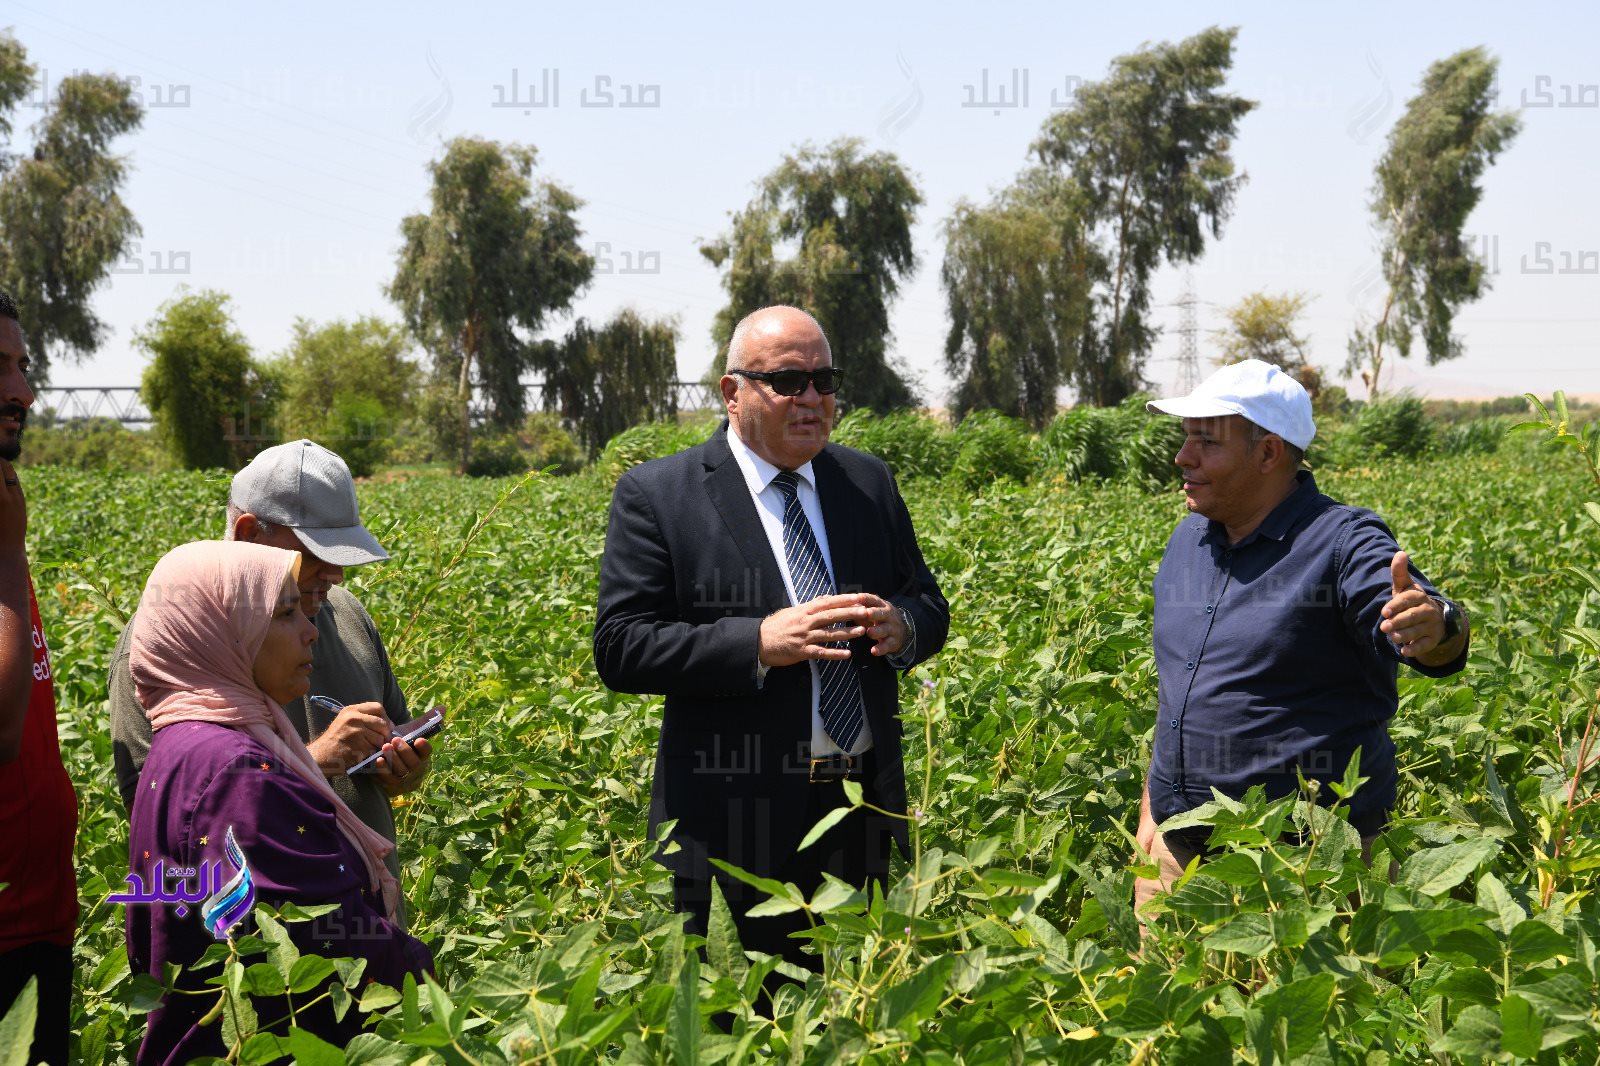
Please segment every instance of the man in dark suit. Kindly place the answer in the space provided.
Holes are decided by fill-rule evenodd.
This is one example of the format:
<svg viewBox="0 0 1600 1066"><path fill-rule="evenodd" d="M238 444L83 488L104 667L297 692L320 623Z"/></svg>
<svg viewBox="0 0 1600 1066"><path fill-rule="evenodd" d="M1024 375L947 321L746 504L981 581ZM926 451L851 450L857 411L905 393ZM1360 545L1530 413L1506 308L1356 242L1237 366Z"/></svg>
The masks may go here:
<svg viewBox="0 0 1600 1066"><path fill-rule="evenodd" d="M687 931L705 935L714 875L729 903L744 946L817 970L821 961L788 936L807 924L803 913L751 918L746 912L765 895L713 870L707 859L719 858L760 876L793 883L810 897L828 872L855 886L886 878L891 838L909 853L905 821L857 809L810 847L797 850L805 834L829 810L848 805L842 781L858 781L867 803L903 816L907 805L895 674L937 653L947 636L949 608L922 558L906 508L887 466L875 457L828 443L841 371L834 370L828 341L813 317L792 307L770 307L747 316L734 331L720 385L729 420L704 444L628 471L615 489L602 568L593 653L601 679L615 691L666 695L651 802L651 830L675 818L677 850L658 859L673 870L677 910L690 914Z"/></svg>

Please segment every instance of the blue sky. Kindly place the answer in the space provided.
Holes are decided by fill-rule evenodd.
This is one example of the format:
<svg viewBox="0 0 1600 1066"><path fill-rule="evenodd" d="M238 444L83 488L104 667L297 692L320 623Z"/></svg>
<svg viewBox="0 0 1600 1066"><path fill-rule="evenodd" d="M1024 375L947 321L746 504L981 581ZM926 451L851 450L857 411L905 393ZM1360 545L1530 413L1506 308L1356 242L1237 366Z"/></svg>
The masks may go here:
<svg viewBox="0 0 1600 1066"><path fill-rule="evenodd" d="M710 320L723 301L717 273L697 252L751 196L755 182L796 145L850 135L900 156L926 196L915 232L920 268L892 311L894 345L935 405L945 398L941 224L958 198L981 200L1015 176L1051 107L1076 79L1102 78L1111 59L1148 41L1179 39L1212 24L1240 26L1230 87L1261 105L1241 123L1235 157L1249 177L1223 235L1192 270L1202 332L1221 326L1220 308L1257 289L1306 291L1314 362L1337 369L1354 318L1381 298L1368 284L1375 257L1366 207L1375 159L1428 62L1479 43L1501 57L1501 103L1523 108L1524 132L1486 177L1482 202L1469 223L1495 272L1491 291L1457 320L1468 354L1430 369L1417 352L1391 382L1433 395L1502 395L1531 391L1600 394L1599 275L1575 272L1600 261L1600 219L1590 197L1600 171L1600 62L1593 48L1597 15L1574 5L1348 4L1308 12L1287 4L810 4L776 13L736 4L468 5L283 3L235 10L226 5L25 2L0 6L0 17L52 79L82 68L135 78L150 107L142 130L118 143L133 165L125 196L144 228L139 252L95 299L113 334L95 359L53 368L55 384L136 384L143 360L131 337L183 283L231 293L238 324L262 357L282 350L296 316L317 320L396 312L381 291L392 272L401 217L426 208L427 164L448 137L466 134L536 145L542 173L583 198L584 245L609 263L574 309L595 321L624 306L680 319L679 371L697 378L711 359ZM1164 268L1156 282L1157 321L1169 327L1147 372L1161 389L1174 382L1182 270ZM986 73L993 93L1027 83L1027 106L977 107ZM503 106L514 71L524 101L534 84L549 107ZM658 107L581 106L624 99L624 86Z"/></svg>

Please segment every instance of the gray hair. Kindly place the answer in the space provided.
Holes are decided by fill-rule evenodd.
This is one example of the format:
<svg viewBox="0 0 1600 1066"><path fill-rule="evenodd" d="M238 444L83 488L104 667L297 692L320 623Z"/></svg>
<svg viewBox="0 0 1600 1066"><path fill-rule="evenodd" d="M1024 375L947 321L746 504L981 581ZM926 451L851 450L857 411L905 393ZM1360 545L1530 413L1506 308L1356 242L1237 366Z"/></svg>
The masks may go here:
<svg viewBox="0 0 1600 1066"><path fill-rule="evenodd" d="M236 540L235 533L238 520L246 512L230 500L225 507L226 527L223 539L227 541ZM260 534L270 536L277 527L273 524L257 518L256 524Z"/></svg>
<svg viewBox="0 0 1600 1066"><path fill-rule="evenodd" d="M813 324L823 339L825 349L831 364L832 360L831 346L824 331L814 316L802 309L788 305L781 304L760 308L746 315L736 325L729 342L725 364L725 371L745 369L747 365L745 344L756 317L768 311L777 310L786 310L795 312L803 316ZM746 379L738 376L737 388L745 387Z"/></svg>

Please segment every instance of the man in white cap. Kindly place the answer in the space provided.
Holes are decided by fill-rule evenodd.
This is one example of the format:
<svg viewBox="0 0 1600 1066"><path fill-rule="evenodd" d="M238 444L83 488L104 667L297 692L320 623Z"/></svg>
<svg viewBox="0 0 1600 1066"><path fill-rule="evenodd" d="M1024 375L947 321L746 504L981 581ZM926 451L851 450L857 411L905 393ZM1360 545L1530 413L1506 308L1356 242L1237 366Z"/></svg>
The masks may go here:
<svg viewBox="0 0 1600 1066"><path fill-rule="evenodd" d="M411 745L395 737L374 772L349 776L345 771L389 742L394 728L411 718L375 623L354 595L340 587L346 568L387 559L388 553L361 523L353 479L345 462L336 454L306 439L264 449L233 478L227 510L227 538L300 551L302 559L298 580L303 611L317 626L310 694L284 709L338 794L364 822L393 842L396 833L389 799L416 788L425 774L432 754L427 739ZM137 699L129 668L130 621L115 649L109 679L114 758L119 788L127 808L131 808L151 739L150 725ZM392 874L400 876L396 851L386 857Z"/></svg>
<svg viewBox="0 0 1600 1066"><path fill-rule="evenodd" d="M1186 440L1176 457L1190 514L1172 534L1154 582L1153 644L1159 675L1159 711L1136 839L1160 868L1160 879L1136 882L1136 910L1179 877L1191 859L1204 853L1207 829L1158 832L1159 824L1211 800L1213 788L1235 799L1257 784L1273 799L1298 791L1299 776L1322 783L1319 800L1333 801L1327 782L1340 780L1358 747L1364 784L1349 803L1349 817L1368 851L1394 804L1397 784L1396 749L1385 725L1397 710L1396 671L1402 661L1427 676L1446 677L1465 665L1469 636L1465 613L1439 594L1399 548L1387 525L1372 511L1341 504L1320 493L1310 472L1298 469L1315 430L1309 396L1298 382L1267 362L1248 360L1220 369L1186 397L1152 401L1148 409L1182 418Z"/></svg>

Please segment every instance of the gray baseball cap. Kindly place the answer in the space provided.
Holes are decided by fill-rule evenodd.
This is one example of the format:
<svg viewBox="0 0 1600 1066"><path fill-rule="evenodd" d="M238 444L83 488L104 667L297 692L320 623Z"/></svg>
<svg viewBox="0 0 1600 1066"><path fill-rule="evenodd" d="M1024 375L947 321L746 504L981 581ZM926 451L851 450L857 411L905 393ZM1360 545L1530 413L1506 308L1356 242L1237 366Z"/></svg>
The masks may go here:
<svg viewBox="0 0 1600 1066"><path fill-rule="evenodd" d="M389 555L361 523L353 478L346 463L335 453L311 441L304 439L265 449L233 477L230 494L231 503L241 511L255 515L258 519L292 529L305 548L318 558L338 566L354 566L388 559Z"/></svg>

